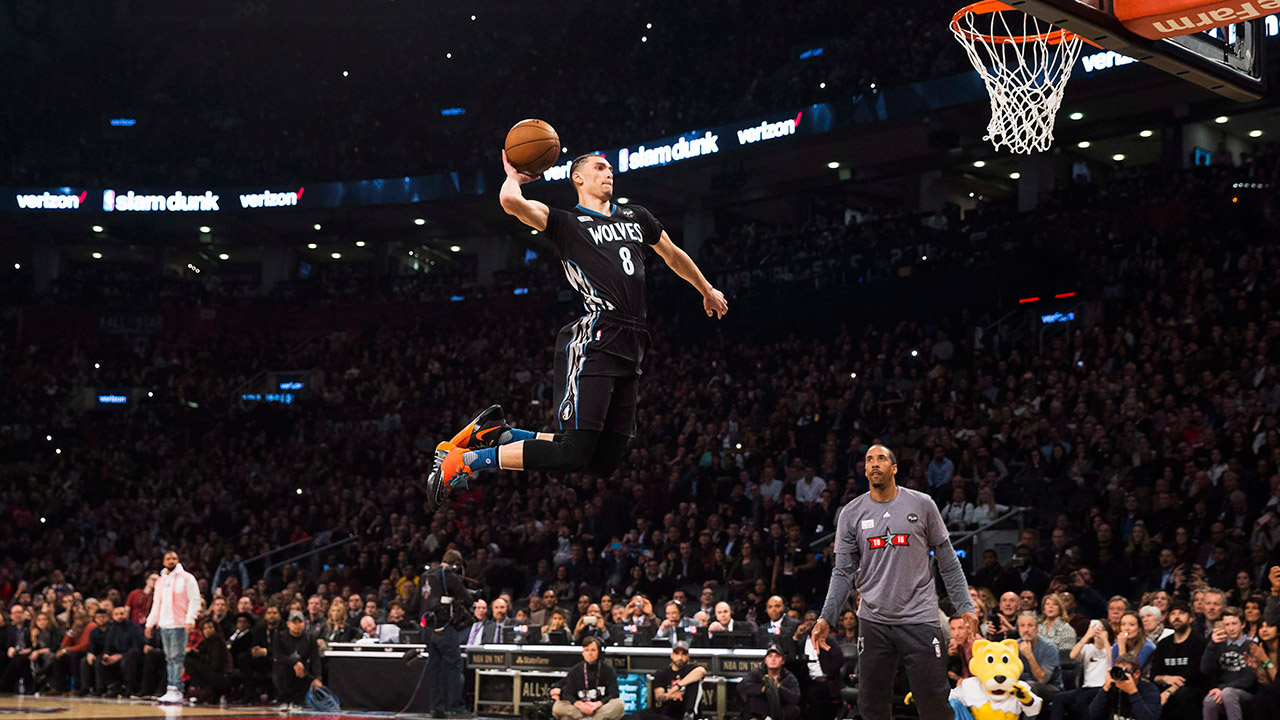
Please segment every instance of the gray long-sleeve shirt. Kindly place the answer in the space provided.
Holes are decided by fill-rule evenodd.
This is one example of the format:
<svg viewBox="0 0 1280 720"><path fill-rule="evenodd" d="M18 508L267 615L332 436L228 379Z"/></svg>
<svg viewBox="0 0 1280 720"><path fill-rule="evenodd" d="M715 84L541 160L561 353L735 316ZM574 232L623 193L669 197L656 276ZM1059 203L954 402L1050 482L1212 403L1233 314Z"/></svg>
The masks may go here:
<svg viewBox="0 0 1280 720"><path fill-rule="evenodd" d="M868 492L852 500L839 513L835 541L835 565L821 617L834 627L841 607L854 588L861 593L858 618L886 624L938 624L938 601L930 565L930 550L937 559L947 592L957 613L974 610L964 574L950 542L949 535L936 504L927 494L899 486L897 495L887 503L876 502Z"/></svg>

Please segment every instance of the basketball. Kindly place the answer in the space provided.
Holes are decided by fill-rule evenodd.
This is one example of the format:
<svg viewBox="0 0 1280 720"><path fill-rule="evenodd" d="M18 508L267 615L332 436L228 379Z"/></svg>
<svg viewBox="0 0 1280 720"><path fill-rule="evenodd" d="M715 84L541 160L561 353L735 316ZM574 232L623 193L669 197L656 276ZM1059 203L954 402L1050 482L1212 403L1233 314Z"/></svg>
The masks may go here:
<svg viewBox="0 0 1280 720"><path fill-rule="evenodd" d="M518 123L508 131L505 142L505 149L508 160L518 171L532 175L540 175L556 163L561 153L560 141L554 129L544 121L536 119L527 119Z"/></svg>

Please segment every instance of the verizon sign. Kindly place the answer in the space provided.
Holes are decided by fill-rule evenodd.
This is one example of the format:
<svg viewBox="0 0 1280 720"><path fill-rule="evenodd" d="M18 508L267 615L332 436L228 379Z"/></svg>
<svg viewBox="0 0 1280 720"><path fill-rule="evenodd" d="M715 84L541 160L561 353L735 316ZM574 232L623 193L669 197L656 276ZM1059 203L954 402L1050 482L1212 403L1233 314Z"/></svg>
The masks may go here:
<svg viewBox="0 0 1280 720"><path fill-rule="evenodd" d="M303 194L305 188L301 187L296 191L277 192L265 191L260 193L244 194L239 195L240 206L244 209L249 209L297 206Z"/></svg>
<svg viewBox="0 0 1280 720"><path fill-rule="evenodd" d="M15 194L15 200L19 209L29 210L33 209L42 210L78 210L86 198L88 193L84 191L78 194L62 193L51 193L46 191L40 194Z"/></svg>

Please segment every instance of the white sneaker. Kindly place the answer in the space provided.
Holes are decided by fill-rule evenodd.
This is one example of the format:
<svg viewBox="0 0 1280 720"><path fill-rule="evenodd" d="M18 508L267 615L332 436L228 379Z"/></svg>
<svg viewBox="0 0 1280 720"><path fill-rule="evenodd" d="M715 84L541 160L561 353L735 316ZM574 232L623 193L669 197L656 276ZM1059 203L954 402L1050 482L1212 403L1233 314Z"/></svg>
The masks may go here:
<svg viewBox="0 0 1280 720"><path fill-rule="evenodd" d="M168 686L166 693L155 700L159 704L183 704L185 699L177 687L173 686Z"/></svg>

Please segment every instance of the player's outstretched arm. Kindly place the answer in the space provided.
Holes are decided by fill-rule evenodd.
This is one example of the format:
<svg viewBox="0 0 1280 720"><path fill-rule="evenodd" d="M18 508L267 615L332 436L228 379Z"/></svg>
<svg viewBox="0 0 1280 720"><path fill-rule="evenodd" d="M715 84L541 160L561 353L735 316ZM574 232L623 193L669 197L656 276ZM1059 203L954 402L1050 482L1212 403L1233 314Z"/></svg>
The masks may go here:
<svg viewBox="0 0 1280 720"><path fill-rule="evenodd" d="M815 647L824 650L830 649L826 638L831 629L836 625L840 610L849 599L850 594L855 589L855 576L861 559L857 553L836 553L829 589L820 615L811 632L811 639Z"/></svg>
<svg viewBox="0 0 1280 720"><path fill-rule="evenodd" d="M542 202L526 199L523 195L520 185L536 180L536 176L520 173L509 163L504 149L502 157L506 178L500 190L500 203L505 212L516 217L529 226L540 231L546 230L549 214L549 207Z"/></svg>
<svg viewBox="0 0 1280 720"><path fill-rule="evenodd" d="M667 233L663 231L659 242L653 246L655 250L675 273L695 288L702 295L705 313L710 317L722 318L728 311L727 303L722 292L712 286L706 279L693 260L680 248L674 244Z"/></svg>

